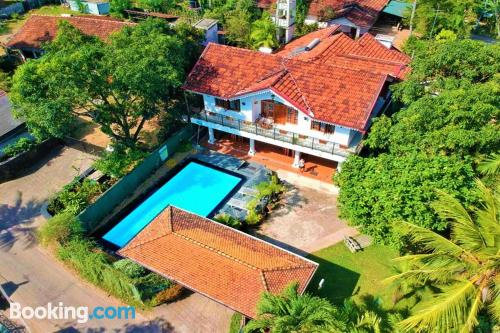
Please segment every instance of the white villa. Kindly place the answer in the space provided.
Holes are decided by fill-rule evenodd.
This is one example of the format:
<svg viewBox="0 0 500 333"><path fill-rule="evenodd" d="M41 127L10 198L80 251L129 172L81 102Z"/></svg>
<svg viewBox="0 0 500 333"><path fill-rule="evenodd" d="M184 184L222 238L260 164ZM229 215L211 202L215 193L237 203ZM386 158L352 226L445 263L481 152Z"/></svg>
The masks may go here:
<svg viewBox="0 0 500 333"><path fill-rule="evenodd" d="M215 142L215 130L248 139L250 156L255 154L255 140L294 151L294 166L297 167L302 153L338 162L337 170L348 155L359 151L361 139L368 129L372 118L378 114L390 100L389 84L402 78L408 69L409 58L395 49L388 48L368 34L355 41L342 32L338 25L314 32L293 41L274 54L270 54L222 45L209 44L190 74L184 86L185 90L203 96L204 106L199 112L191 113L191 122L208 128L210 144Z"/></svg>

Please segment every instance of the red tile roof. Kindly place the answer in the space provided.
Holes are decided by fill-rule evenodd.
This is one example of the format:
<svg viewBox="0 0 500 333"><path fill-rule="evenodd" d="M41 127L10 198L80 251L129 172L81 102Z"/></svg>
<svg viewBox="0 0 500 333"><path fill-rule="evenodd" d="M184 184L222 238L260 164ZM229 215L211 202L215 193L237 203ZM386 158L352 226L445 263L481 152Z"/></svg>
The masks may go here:
<svg viewBox="0 0 500 333"><path fill-rule="evenodd" d="M96 16L76 16L70 17L35 15L31 15L21 28L6 45L11 48L32 48L39 49L42 43L54 39L56 35L59 21L67 21L85 34L96 36L105 41L111 33L118 31L125 25L133 25L133 23L118 21L118 20Z"/></svg>
<svg viewBox="0 0 500 333"><path fill-rule="evenodd" d="M316 263L231 228L202 217L171 206L169 206L117 253L193 290L225 305L253 319L256 314L256 306L262 292L267 291L275 293L279 292L292 281L298 281L300 293L304 291L317 268Z"/></svg>
<svg viewBox="0 0 500 333"><path fill-rule="evenodd" d="M337 33L337 27L329 27L304 36L288 44L276 54L269 54L233 47L211 44L207 47L185 82L184 89L198 93L206 94L226 99L232 99L250 93L270 89L300 110L315 119L359 130L365 131L374 105L388 75L401 79L408 70L409 58L398 51L388 49L370 36L355 41L342 33ZM298 52L297 49L305 46L318 37L321 42L311 50Z"/></svg>

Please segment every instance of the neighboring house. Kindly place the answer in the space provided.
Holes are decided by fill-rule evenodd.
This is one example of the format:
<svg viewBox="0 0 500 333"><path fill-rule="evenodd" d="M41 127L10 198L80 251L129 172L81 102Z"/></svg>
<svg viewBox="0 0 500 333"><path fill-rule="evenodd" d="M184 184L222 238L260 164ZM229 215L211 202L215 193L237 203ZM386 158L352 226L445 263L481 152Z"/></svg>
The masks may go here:
<svg viewBox="0 0 500 333"><path fill-rule="evenodd" d="M205 46L209 43L219 43L219 36L218 21L213 19L202 19L190 25L192 25L195 28L203 31L204 38L201 44ZM126 10L126 12L132 19L136 21L140 21L150 17L158 18L166 21L171 25L176 25L179 21L180 17L175 15L160 13L148 12L133 10Z"/></svg>
<svg viewBox="0 0 500 333"><path fill-rule="evenodd" d="M209 43L219 43L218 36L218 21L214 19L202 19L193 24L193 27L203 31L205 36L204 38L203 45L207 45Z"/></svg>
<svg viewBox="0 0 500 333"><path fill-rule="evenodd" d="M7 146L14 143L18 140L23 137L32 138L30 134L28 133L25 122L20 120L15 119L12 114L12 107L7 94L3 91L0 90L0 157L3 156L3 149Z"/></svg>
<svg viewBox="0 0 500 333"><path fill-rule="evenodd" d="M81 1L69 0L68 2L72 10L84 13L98 15L105 15L109 14L110 10L110 5L109 1L103 0L89 0Z"/></svg>
<svg viewBox="0 0 500 333"><path fill-rule="evenodd" d="M184 90L203 96L204 109L192 115L191 122L209 128L209 142L215 142L214 129L249 139L250 155L255 154L255 140L295 151L294 167L298 167L301 152L338 162L338 168L348 155L359 151L361 139L368 129L372 118L380 112L390 99L389 84L403 78L408 71L409 58L395 49L383 45L368 33L355 41L342 32L338 25L313 32L293 41L273 55L239 48L212 44L208 45L186 80Z"/></svg>
<svg viewBox="0 0 500 333"><path fill-rule="evenodd" d="M390 0L313 0L308 3L308 12L305 21L306 24L317 24L322 28L333 25L340 25L342 30L347 33L356 38L365 33L373 26L381 12ZM278 10L280 6L293 8L290 12L295 11L295 0L257 0L257 6L262 9L274 8L275 3ZM287 16L286 15L278 19L285 19L289 22L277 23L278 26L284 28L284 24L294 24L295 15Z"/></svg>
<svg viewBox="0 0 500 333"><path fill-rule="evenodd" d="M118 251L119 255L131 259L144 267L222 304L251 318L256 318L256 306L263 292L280 293L290 282L298 282L299 292L303 293L318 267L317 263L273 245L243 232L172 206L168 206L128 243Z"/></svg>
<svg viewBox="0 0 500 333"><path fill-rule="evenodd" d="M62 21L66 21L77 28L85 34L96 36L105 41L111 33L118 31L125 25L132 25L135 23L124 22L106 17L94 16L55 16L31 15L18 32L7 42L6 47L12 51L18 51L23 58L38 58L42 53L42 43L53 40L57 34L58 22Z"/></svg>

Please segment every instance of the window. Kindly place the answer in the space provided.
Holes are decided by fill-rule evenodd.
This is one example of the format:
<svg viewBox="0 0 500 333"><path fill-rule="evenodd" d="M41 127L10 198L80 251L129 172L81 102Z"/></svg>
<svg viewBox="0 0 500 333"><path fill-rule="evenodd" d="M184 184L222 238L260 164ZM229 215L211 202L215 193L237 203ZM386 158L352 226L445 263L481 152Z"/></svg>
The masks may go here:
<svg viewBox="0 0 500 333"><path fill-rule="evenodd" d="M236 111L240 111L240 100L226 100L215 98L215 102L216 106L221 107L228 110Z"/></svg>
<svg viewBox="0 0 500 333"><path fill-rule="evenodd" d="M287 121L288 123L297 124L298 122L298 114L297 110L290 108L288 108L287 113Z"/></svg>
<svg viewBox="0 0 500 333"><path fill-rule="evenodd" d="M326 134L333 133L334 131L335 126L330 124L322 123L324 122L314 121L315 120L311 121L311 129L320 131Z"/></svg>

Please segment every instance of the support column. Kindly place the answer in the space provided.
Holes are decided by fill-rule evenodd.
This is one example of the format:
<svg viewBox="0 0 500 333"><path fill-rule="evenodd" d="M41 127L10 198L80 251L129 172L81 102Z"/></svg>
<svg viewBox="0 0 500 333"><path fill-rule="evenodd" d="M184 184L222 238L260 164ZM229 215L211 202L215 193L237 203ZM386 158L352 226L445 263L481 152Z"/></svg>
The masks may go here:
<svg viewBox="0 0 500 333"><path fill-rule="evenodd" d="M358 27L356 27L356 33L355 38L356 40L359 39L360 35L360 28Z"/></svg>
<svg viewBox="0 0 500 333"><path fill-rule="evenodd" d="M294 154L294 161L292 165L292 167L297 168L299 168L299 164L301 153L299 151L295 151Z"/></svg>
<svg viewBox="0 0 500 333"><path fill-rule="evenodd" d="M254 156L255 154L255 140L253 139L249 139L249 148L248 155L250 156Z"/></svg>
<svg viewBox="0 0 500 333"><path fill-rule="evenodd" d="M336 173L337 173L341 172L343 161L341 162L337 162Z"/></svg>
<svg viewBox="0 0 500 333"><path fill-rule="evenodd" d="M209 136L208 143L213 144L215 143L214 129L210 127L208 129Z"/></svg>

